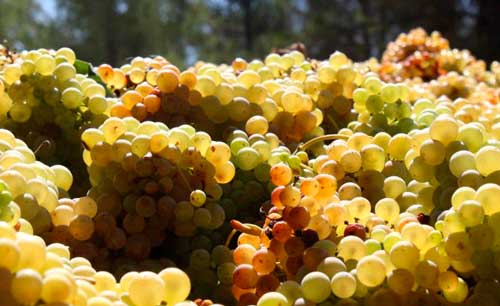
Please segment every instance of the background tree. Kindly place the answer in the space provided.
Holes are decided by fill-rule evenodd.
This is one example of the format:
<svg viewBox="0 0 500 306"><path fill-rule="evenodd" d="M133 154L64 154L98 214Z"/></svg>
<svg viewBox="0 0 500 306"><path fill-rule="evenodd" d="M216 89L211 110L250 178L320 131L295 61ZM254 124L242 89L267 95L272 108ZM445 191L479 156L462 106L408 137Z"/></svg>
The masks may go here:
<svg viewBox="0 0 500 306"><path fill-rule="evenodd" d="M129 56L161 54L176 64L186 67L199 59L214 62L227 62L238 56L250 59L264 56L274 47L283 47L298 41L305 43L311 57L324 58L336 50L341 50L357 61L373 56L380 57L388 41L395 39L398 34L420 25L429 31L438 30L450 41L452 47L470 49L477 57L491 61L500 58L500 37L498 33L500 0L421 0L412 2L395 0L169 0L102 0L90 2L82 0L0 0L0 39L7 39L11 45L20 48L51 47L69 46L76 50L79 57L97 64L105 62L115 65L123 64ZM50 7L57 8L50 12Z"/></svg>

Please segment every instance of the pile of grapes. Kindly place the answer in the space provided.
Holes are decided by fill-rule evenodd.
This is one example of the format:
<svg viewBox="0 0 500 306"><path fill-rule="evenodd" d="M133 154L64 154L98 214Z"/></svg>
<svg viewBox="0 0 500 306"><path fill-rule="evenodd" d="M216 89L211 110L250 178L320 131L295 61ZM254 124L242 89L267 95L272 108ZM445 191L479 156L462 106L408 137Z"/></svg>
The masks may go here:
<svg viewBox="0 0 500 306"><path fill-rule="evenodd" d="M489 67L465 50L450 49L449 42L438 33L415 29L390 42L381 60L354 62L338 50L326 60L309 59L298 51L269 55L263 60L236 59L229 64L198 63L183 71L162 57L137 57L118 68L103 63L95 67L78 59L72 49L16 51L0 45L0 306L207 306L211 305L304 306L500 306L500 64L494 61Z"/></svg>

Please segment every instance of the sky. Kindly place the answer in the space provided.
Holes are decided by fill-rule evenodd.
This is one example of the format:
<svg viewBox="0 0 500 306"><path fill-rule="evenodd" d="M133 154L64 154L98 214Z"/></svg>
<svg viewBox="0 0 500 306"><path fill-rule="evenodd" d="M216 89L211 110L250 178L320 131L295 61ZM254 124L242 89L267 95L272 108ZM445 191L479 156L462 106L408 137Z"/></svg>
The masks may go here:
<svg viewBox="0 0 500 306"><path fill-rule="evenodd" d="M55 0L37 0L41 7L44 11L45 14L53 18L54 17L56 16L56 4Z"/></svg>

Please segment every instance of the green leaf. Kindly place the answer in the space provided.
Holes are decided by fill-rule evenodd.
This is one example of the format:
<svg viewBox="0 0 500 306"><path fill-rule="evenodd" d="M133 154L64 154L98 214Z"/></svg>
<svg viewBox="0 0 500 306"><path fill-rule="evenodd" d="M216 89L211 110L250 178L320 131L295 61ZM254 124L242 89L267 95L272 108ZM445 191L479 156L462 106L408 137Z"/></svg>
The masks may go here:
<svg viewBox="0 0 500 306"><path fill-rule="evenodd" d="M74 63L74 66L77 72L77 73L85 75L89 74L92 71L90 63L80 60L76 59Z"/></svg>

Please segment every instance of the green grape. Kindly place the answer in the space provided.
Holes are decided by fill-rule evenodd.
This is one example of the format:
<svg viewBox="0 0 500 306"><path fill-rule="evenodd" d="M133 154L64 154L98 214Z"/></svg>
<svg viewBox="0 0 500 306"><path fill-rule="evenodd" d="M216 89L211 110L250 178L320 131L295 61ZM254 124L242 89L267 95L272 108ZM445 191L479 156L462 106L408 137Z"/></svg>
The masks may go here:
<svg viewBox="0 0 500 306"><path fill-rule="evenodd" d="M331 282L331 289L334 295L342 299L351 298L349 297L353 296L356 290L357 282L355 278L350 273L341 271L337 273L332 277Z"/></svg>
<svg viewBox="0 0 500 306"><path fill-rule="evenodd" d="M458 260L462 260L469 259L471 256L473 251L471 243L468 235L464 232L454 232L447 237L445 241L445 249L447 254L451 259Z"/></svg>
<svg viewBox="0 0 500 306"><path fill-rule="evenodd" d="M384 185L383 189L386 197L395 199L398 197L406 191L406 185L405 181L401 178L396 176L388 176L384 181Z"/></svg>
<svg viewBox="0 0 500 306"><path fill-rule="evenodd" d="M346 271L346 267L343 261L337 258L338 257L327 257L318 265L317 270L327 275L330 279L336 274L343 271Z"/></svg>
<svg viewBox="0 0 500 306"><path fill-rule="evenodd" d="M388 222L394 222L398 218L400 210L399 205L394 199L389 198L385 198L378 201L375 206L375 214L379 217L387 221Z"/></svg>
<svg viewBox="0 0 500 306"><path fill-rule="evenodd" d="M365 105L366 102L370 94L366 89L362 88L358 88L354 90L353 95L353 99L355 103L361 105Z"/></svg>
<svg viewBox="0 0 500 306"><path fill-rule="evenodd" d="M362 165L363 169L367 170L371 170L382 171L385 164L385 160L386 156L384 150L379 146L375 144L370 144L363 147L361 151Z"/></svg>
<svg viewBox="0 0 500 306"><path fill-rule="evenodd" d="M62 274L54 273L44 277L42 286L41 297L45 302L50 303L60 303L64 302L70 298L73 288L73 286L68 277Z"/></svg>
<svg viewBox="0 0 500 306"><path fill-rule="evenodd" d="M46 76L51 75L54 71L56 67L56 63L54 58L51 56L46 54L41 56L35 61L36 72L41 74L42 75Z"/></svg>
<svg viewBox="0 0 500 306"><path fill-rule="evenodd" d="M487 176L492 173L496 171L500 170L497 161L500 157L500 149L496 147L492 146L484 146L476 152L475 157L475 162L477 170L484 176Z"/></svg>
<svg viewBox="0 0 500 306"><path fill-rule="evenodd" d="M420 286L424 288L430 288L434 287L437 282L439 273L438 267L433 261L425 260L420 262L417 266L415 270L415 277L416 283Z"/></svg>
<svg viewBox="0 0 500 306"><path fill-rule="evenodd" d="M373 77L369 77L365 79L362 86L373 94L376 94L380 92L383 85L379 78Z"/></svg>
<svg viewBox="0 0 500 306"><path fill-rule="evenodd" d="M455 290L449 291L444 291L443 294L445 298L448 302L455 303L460 303L464 301L468 295L468 287L464 280L462 278L458 278L458 284Z"/></svg>
<svg viewBox="0 0 500 306"><path fill-rule="evenodd" d="M445 158L445 148L443 144L438 141L430 140L426 140L421 144L420 149L420 155L423 159L425 163L433 166L437 166L443 162Z"/></svg>
<svg viewBox="0 0 500 306"><path fill-rule="evenodd" d="M386 84L382 86L380 94L381 98L387 103L393 103L397 101L400 97L401 93L400 94L400 89L397 85L391 84Z"/></svg>
<svg viewBox="0 0 500 306"><path fill-rule="evenodd" d="M367 252L366 246L363 241L363 240L356 236L344 236L338 245L338 256L343 258L344 262L351 259L359 260L365 256Z"/></svg>
<svg viewBox="0 0 500 306"><path fill-rule="evenodd" d="M276 290L276 292L280 293L284 296L286 297L288 304L286 305L290 306L293 306L295 302L299 299L303 297L303 295L301 287L297 282L293 281L284 281L286 282L282 282Z"/></svg>
<svg viewBox="0 0 500 306"><path fill-rule="evenodd" d="M63 91L61 96L61 100L64 106L69 109L74 109L80 106L83 102L84 97L80 90L75 88L69 87Z"/></svg>
<svg viewBox="0 0 500 306"><path fill-rule="evenodd" d="M128 289L129 295L133 303L138 306L154 306L160 304L164 297L164 288L165 284L162 278L156 274L151 272L141 272L138 276L131 281Z"/></svg>
<svg viewBox="0 0 500 306"><path fill-rule="evenodd" d="M429 132L431 139L436 140L440 142L445 146L451 142L456 140L458 135L459 126L455 119L445 115L442 115L435 119L430 126Z"/></svg>
<svg viewBox="0 0 500 306"><path fill-rule="evenodd" d="M500 211L500 208L497 203L498 199L500 195L500 186L490 183L488 183L481 186L476 192L475 196L475 200L478 201L484 210L484 214L488 216L492 216Z"/></svg>
<svg viewBox="0 0 500 306"><path fill-rule="evenodd" d="M241 149L249 146L249 143L247 139L238 137L232 140L230 144L231 152L233 155L237 155L238 153Z"/></svg>
<svg viewBox="0 0 500 306"><path fill-rule="evenodd" d="M420 182L424 182L429 181L434 177L435 168L428 164L427 164L421 156L419 156L412 160L411 162L408 169L412 177L416 180Z"/></svg>
<svg viewBox="0 0 500 306"><path fill-rule="evenodd" d="M330 280L329 280L328 276L320 272L310 272L302 279L301 284L301 288L303 293L303 297L315 303L319 303L324 301L330 296L331 290ZM288 303L286 299L283 295L284 301L284 305Z"/></svg>
<svg viewBox="0 0 500 306"><path fill-rule="evenodd" d="M206 194L201 190L195 190L191 192L190 197L190 201L193 206L198 207L202 207L206 200Z"/></svg>
<svg viewBox="0 0 500 306"><path fill-rule="evenodd" d="M0 267L4 268L12 272L14 271L18 264L22 255L20 247L16 243L16 242L9 239L4 238L0 238L0 250L3 255L0 259Z"/></svg>
<svg viewBox="0 0 500 306"><path fill-rule="evenodd" d="M387 283L389 288L400 295L405 295L409 293L414 285L415 281L414 275L409 271L405 269L396 269L391 271L387 277Z"/></svg>
<svg viewBox="0 0 500 306"><path fill-rule="evenodd" d="M15 300L19 303L23 305L34 305L40 298L43 284L41 275L37 271L30 269L25 269L17 272L12 280L11 289L11 293Z"/></svg>
<svg viewBox="0 0 500 306"><path fill-rule="evenodd" d="M72 174L66 167L59 165L55 165L51 167L55 174L55 182L58 187L64 190L68 191L70 188L73 182L73 178Z"/></svg>
<svg viewBox="0 0 500 306"><path fill-rule="evenodd" d="M452 173L457 177L458 177L468 170L476 170L476 163L474 155L470 151L462 150L456 152L450 157L449 164L449 168Z"/></svg>
<svg viewBox="0 0 500 306"><path fill-rule="evenodd" d="M251 146L254 150L258 152L261 157L262 162L263 161L267 161L269 158L271 154L271 149L270 145L266 141L260 140L255 142L251 145Z"/></svg>
<svg viewBox="0 0 500 306"><path fill-rule="evenodd" d="M374 239L368 239L364 242L367 248L367 254L372 254L375 252L379 250L381 250L382 246L380 242Z"/></svg>
<svg viewBox="0 0 500 306"><path fill-rule="evenodd" d="M73 78L76 76L76 70L72 64L66 63L61 63L56 66L56 67L54 71L54 74L58 81L63 82Z"/></svg>
<svg viewBox="0 0 500 306"><path fill-rule="evenodd" d="M9 114L11 118L15 121L19 123L23 123L27 122L30 118L32 114L32 111L30 106L24 103L14 103L11 107L9 111Z"/></svg>
<svg viewBox="0 0 500 306"><path fill-rule="evenodd" d="M478 201L471 200L467 200L462 202L458 208L458 213L461 220L466 227L472 227L481 224L483 220L484 216L484 209Z"/></svg>
<svg viewBox="0 0 500 306"><path fill-rule="evenodd" d="M267 119L262 116L254 116L247 120L245 127L245 130L248 135L259 134L264 135L267 133L268 129L269 128Z"/></svg>
<svg viewBox="0 0 500 306"><path fill-rule="evenodd" d="M374 287L380 285L385 279L386 273L386 269L384 261L376 256L370 255L360 259L357 264L356 269L357 273L357 277L362 284L368 287Z"/></svg>
<svg viewBox="0 0 500 306"><path fill-rule="evenodd" d="M384 102L380 96L378 95L370 95L366 101L366 108L369 112L373 114L378 113L382 111L384 107Z"/></svg>
<svg viewBox="0 0 500 306"><path fill-rule="evenodd" d="M266 293L260 297L256 305L259 306L277 306L288 305L288 301L286 297L282 294L278 292L268 292Z"/></svg>
<svg viewBox="0 0 500 306"><path fill-rule="evenodd" d="M237 166L243 170L251 170L257 167L257 166L260 162L262 157L261 156L258 151L252 148L246 147L248 148L242 148L238 153L236 157L237 159Z"/></svg>
<svg viewBox="0 0 500 306"><path fill-rule="evenodd" d="M487 224L480 224L469 228L468 233L471 244L475 250L487 250L492 247L495 238L495 233L492 227Z"/></svg>
<svg viewBox="0 0 500 306"><path fill-rule="evenodd" d="M406 270L413 271L418 264L420 257L420 253L418 249L415 245L410 242L402 240L394 244L390 250L390 258L393 265L397 268L408 269Z"/></svg>
<svg viewBox="0 0 500 306"><path fill-rule="evenodd" d="M421 114L424 110L433 109L435 106L433 102L429 99L425 98L421 98L416 101L415 102L413 108L414 112L417 116Z"/></svg>

